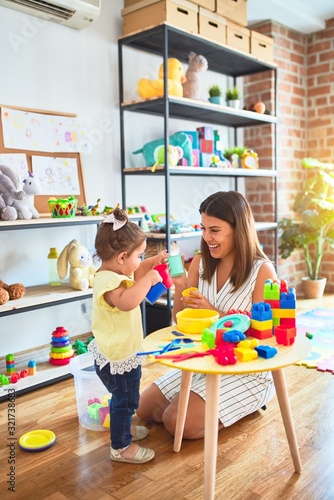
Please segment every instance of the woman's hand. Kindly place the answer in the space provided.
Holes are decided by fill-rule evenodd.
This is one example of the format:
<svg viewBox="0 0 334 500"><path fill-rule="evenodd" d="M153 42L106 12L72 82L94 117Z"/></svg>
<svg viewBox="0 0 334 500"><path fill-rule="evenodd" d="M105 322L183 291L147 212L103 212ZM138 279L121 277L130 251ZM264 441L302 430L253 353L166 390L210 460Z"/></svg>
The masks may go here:
<svg viewBox="0 0 334 500"><path fill-rule="evenodd" d="M183 301L185 307L189 308L198 309L207 309L216 310L206 297L197 291L192 291L186 296L182 297L182 303Z"/></svg>

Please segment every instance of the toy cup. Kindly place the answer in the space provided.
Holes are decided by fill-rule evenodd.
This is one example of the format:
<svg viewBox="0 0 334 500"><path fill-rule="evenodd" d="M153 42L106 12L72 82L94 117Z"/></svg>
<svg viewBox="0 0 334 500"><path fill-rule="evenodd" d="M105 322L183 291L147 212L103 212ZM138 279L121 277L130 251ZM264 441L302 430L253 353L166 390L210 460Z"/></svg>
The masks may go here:
<svg viewBox="0 0 334 500"><path fill-rule="evenodd" d="M147 301L151 304L153 304L168 290L162 282L158 282L153 286L151 288L147 294L146 297Z"/></svg>
<svg viewBox="0 0 334 500"><path fill-rule="evenodd" d="M172 277L176 277L180 276L184 273L184 269L181 255L175 255L168 257L168 260L170 273Z"/></svg>
<svg viewBox="0 0 334 500"><path fill-rule="evenodd" d="M155 266L153 269L159 272L159 273L162 278L162 282L167 289L171 287L173 284L172 278L167 264L162 264Z"/></svg>

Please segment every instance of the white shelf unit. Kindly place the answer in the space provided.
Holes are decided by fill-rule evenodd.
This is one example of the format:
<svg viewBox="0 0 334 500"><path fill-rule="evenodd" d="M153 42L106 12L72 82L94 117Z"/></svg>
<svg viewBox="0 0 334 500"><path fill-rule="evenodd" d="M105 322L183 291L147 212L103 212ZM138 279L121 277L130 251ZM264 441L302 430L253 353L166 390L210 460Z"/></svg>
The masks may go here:
<svg viewBox="0 0 334 500"><path fill-rule="evenodd" d="M25 295L23 298L16 300L11 300L0 307L0 322L2 317L19 314L23 314L29 311L55 306L67 303L91 298L92 294L92 288L85 291L75 290L65 283L58 287L54 287L47 285L43 285L27 287ZM0 386L0 400L6 398L8 388L14 388L16 393L19 394L36 388L71 376L68 365L60 366L54 366L48 363L50 347L44 346L39 346L34 349L24 352L13 353L15 357L15 365L18 371L26 369L29 359L34 359L37 364L36 375L20 379L17 383L13 384ZM79 216L72 218L61 218L41 217L40 219L5 221L0 221L0 232L5 231L15 231L25 229L43 230L47 228L53 228L88 225L98 225L102 217L100 216ZM90 336L89 332L82 337ZM5 359L1 362L5 367ZM5 371L0 371L0 373L5 373Z"/></svg>

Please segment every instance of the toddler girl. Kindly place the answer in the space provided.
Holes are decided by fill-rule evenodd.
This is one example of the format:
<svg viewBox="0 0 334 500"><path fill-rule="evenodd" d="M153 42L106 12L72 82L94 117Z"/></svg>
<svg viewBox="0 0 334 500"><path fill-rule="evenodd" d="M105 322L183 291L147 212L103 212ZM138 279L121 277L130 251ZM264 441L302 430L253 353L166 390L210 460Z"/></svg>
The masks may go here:
<svg viewBox="0 0 334 500"><path fill-rule="evenodd" d="M153 257L142 260L146 245L146 235L138 225L130 221L123 210L117 208L100 223L95 242L96 255L101 261L101 265L96 274L94 281L92 315L92 330L95 340L89 346L95 361L95 371L112 396L110 402L110 429L111 439L110 458L114 461L132 463L144 463L154 458L154 450L140 447L134 443L148 436L148 428L141 426L132 427L132 417L139 404L139 394L142 358L135 354L142 349L143 332L140 305L151 287L162 280L160 275L153 267L165 261L168 254L164 251Z"/></svg>

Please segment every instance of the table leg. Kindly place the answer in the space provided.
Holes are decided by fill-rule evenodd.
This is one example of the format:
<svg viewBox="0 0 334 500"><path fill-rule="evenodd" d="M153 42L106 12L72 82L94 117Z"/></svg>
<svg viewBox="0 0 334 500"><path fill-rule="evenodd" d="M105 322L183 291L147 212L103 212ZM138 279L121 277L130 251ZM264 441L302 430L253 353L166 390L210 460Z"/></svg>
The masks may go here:
<svg viewBox="0 0 334 500"><path fill-rule="evenodd" d="M182 374L180 390L179 396L179 400L177 413L176 424L173 450L176 452L180 451L182 440L186 415L188 404L191 385L192 377L192 372L184 371L183 370Z"/></svg>
<svg viewBox="0 0 334 500"><path fill-rule="evenodd" d="M293 462L296 472L300 473L302 468L301 463L298 445L291 410L283 369L281 369L272 371L273 378L275 386L277 398L278 400L282 417Z"/></svg>
<svg viewBox="0 0 334 500"><path fill-rule="evenodd" d="M214 500L215 486L216 460L217 454L218 428L218 417L219 395L219 387L220 375L209 374L211 375L206 375L206 396L205 419L204 453L204 496L205 500Z"/></svg>

